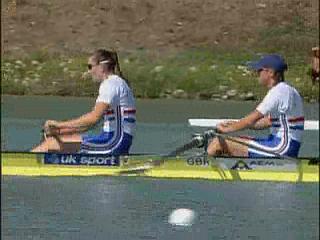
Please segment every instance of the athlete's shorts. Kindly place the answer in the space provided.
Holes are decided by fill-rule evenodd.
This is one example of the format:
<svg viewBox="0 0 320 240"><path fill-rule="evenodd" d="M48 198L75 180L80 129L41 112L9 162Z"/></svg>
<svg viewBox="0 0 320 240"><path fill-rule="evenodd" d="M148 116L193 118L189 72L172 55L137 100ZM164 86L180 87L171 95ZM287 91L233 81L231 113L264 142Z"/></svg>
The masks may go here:
<svg viewBox="0 0 320 240"><path fill-rule="evenodd" d="M103 132L99 135L95 135L93 136L87 135L83 135L82 137L82 141L81 145L80 152L85 153L101 154L120 155L124 155L128 154L131 146L133 137L129 134L125 133L123 133L118 136L114 136L114 132Z"/></svg>
<svg viewBox="0 0 320 240"><path fill-rule="evenodd" d="M300 147L301 143L297 141L292 139L281 139L278 137L274 135L269 135L269 137L265 138L256 138L252 139L249 143L252 145L257 147L257 148L266 150L270 152L278 154L282 156L297 157L299 152ZM248 157L250 158L265 157L274 157L275 155L249 147L248 150Z"/></svg>

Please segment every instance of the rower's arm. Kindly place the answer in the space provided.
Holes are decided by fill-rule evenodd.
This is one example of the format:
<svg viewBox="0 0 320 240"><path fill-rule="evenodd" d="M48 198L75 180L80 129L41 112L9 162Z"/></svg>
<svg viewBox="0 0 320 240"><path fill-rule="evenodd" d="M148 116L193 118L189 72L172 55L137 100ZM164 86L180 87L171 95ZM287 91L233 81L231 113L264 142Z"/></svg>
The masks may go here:
<svg viewBox="0 0 320 240"><path fill-rule="evenodd" d="M267 116L265 116L259 120L253 125L249 128L255 130L262 130L268 128L272 127L271 126L271 121L269 117Z"/></svg>
<svg viewBox="0 0 320 240"><path fill-rule="evenodd" d="M245 117L236 122L230 124L224 125L223 123L218 126L218 131L222 132L223 133L227 133L234 132L250 128L254 126L256 122L257 122L265 116L258 111L256 110L254 111Z"/></svg>
<svg viewBox="0 0 320 240"><path fill-rule="evenodd" d="M102 117L104 113L110 106L111 105L101 102L97 102L92 111L83 115L78 118L72 120L60 122L58 123L58 127L63 129L64 128L70 128L79 129L88 128L91 126L96 124Z"/></svg>

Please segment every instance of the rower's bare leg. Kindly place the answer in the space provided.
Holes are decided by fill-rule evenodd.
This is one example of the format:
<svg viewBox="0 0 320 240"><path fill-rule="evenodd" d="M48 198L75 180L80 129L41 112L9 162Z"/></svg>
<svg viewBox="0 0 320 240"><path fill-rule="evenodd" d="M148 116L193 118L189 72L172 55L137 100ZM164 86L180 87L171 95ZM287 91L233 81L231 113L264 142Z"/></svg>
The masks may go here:
<svg viewBox="0 0 320 240"><path fill-rule="evenodd" d="M212 140L207 149L207 152L209 156L219 156L223 155L232 156L244 157L248 157L248 147L238 143L228 140L221 138L217 137ZM236 139L245 142L249 141L248 140L241 138L234 138Z"/></svg>
<svg viewBox="0 0 320 240"><path fill-rule="evenodd" d="M74 135L63 135L59 136L59 140L55 137L49 137L37 146L30 151L32 152L60 152L69 153L78 152L80 149L80 147L82 139L81 135L77 134L72 134Z"/></svg>
<svg viewBox="0 0 320 240"><path fill-rule="evenodd" d="M31 152L48 152L50 148L51 150L52 151L59 151L61 149L60 145L57 140L53 137L48 137L37 146L32 149Z"/></svg>

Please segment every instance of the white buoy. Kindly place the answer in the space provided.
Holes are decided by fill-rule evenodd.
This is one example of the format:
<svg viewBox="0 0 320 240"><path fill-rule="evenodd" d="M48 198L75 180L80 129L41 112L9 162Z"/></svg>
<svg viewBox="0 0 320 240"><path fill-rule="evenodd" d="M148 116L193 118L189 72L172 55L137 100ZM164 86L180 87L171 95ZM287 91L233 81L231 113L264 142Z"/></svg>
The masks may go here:
<svg viewBox="0 0 320 240"><path fill-rule="evenodd" d="M173 225L178 226L191 226L193 223L195 219L196 215L194 211L190 209L180 208L182 209L177 209L173 211L172 212L169 217L168 222Z"/></svg>

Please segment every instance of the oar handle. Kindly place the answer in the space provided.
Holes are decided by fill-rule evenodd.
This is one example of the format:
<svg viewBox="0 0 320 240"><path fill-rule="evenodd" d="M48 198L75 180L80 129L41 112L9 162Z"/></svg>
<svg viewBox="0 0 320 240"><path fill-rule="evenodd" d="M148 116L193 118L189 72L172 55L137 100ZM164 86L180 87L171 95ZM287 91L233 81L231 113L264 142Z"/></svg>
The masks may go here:
<svg viewBox="0 0 320 240"><path fill-rule="evenodd" d="M209 130L205 132L204 132L203 136L204 134L204 138L208 139L211 138L218 136L219 132L218 134L216 129L211 129L213 130Z"/></svg>
<svg viewBox="0 0 320 240"><path fill-rule="evenodd" d="M60 135L54 134L47 135L46 131L44 131L46 130L42 128L41 132L42 134L42 141L46 140L48 137L52 137L56 139L58 143L63 143L63 142L59 136Z"/></svg>
<svg viewBox="0 0 320 240"><path fill-rule="evenodd" d="M194 137L193 137L191 141L179 147L173 151L168 154L167 154L162 157L174 157L185 152L186 151L191 150L192 148L204 146L203 145L205 141L205 137L202 135L198 135Z"/></svg>

